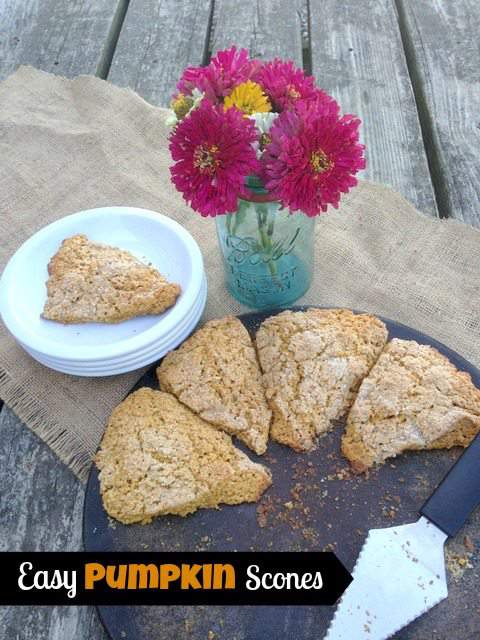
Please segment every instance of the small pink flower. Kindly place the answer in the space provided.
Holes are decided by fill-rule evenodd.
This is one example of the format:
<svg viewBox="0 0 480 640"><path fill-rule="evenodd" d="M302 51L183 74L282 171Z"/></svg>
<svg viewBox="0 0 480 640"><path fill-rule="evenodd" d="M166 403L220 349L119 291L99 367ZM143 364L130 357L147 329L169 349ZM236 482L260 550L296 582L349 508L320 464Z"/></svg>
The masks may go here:
<svg viewBox="0 0 480 640"><path fill-rule="evenodd" d="M200 67L190 66L185 69L176 87L178 91L178 94L191 95L192 91L196 88L203 91L202 87L204 83L204 80L206 67ZM175 93L173 97L175 99Z"/></svg>
<svg viewBox="0 0 480 640"><path fill-rule="evenodd" d="M190 67L185 70L177 86L179 92L190 96L194 87L205 93L206 97L212 102L222 101L224 97L230 93L235 86L249 80L260 64L257 60L249 60L248 50L244 49L237 50L234 46L229 49L218 52L206 67Z"/></svg>
<svg viewBox="0 0 480 640"><path fill-rule="evenodd" d="M312 76L306 76L303 70L295 67L293 61L284 61L278 58L261 66L252 79L261 85L271 102L273 107L274 111L280 112L292 108L298 100L307 100L322 96L329 97L316 87Z"/></svg>
<svg viewBox="0 0 480 640"><path fill-rule="evenodd" d="M347 192L358 183L354 175L366 166L363 154L364 146L359 143L359 119L351 115L339 116L336 103L321 98L311 101L299 101L293 110L280 113L269 132L272 142L267 146L262 159L262 176L267 187L281 202L292 211L300 210L313 217L326 209L330 203L337 209L342 194Z"/></svg>
<svg viewBox="0 0 480 640"><path fill-rule="evenodd" d="M234 107L224 112L223 105L214 105L204 99L201 104L179 123L171 135L169 148L175 164L170 168L172 181L188 203L203 216L212 216L237 211L237 197L246 194L244 183L246 176L258 172L259 166L253 144L257 139L257 133L253 122Z"/></svg>

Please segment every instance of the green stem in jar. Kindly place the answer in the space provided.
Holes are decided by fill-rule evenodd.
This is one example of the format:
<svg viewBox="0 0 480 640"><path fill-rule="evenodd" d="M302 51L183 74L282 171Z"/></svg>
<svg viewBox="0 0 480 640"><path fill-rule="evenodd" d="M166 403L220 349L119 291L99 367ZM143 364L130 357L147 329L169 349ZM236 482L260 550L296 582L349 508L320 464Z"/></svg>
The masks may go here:
<svg viewBox="0 0 480 640"><path fill-rule="evenodd" d="M259 233L260 239L260 243L265 253L268 257L267 264L271 275L275 278L277 273L277 269L275 261L272 258L272 239L274 228L274 217L270 214L267 205L257 204L256 209Z"/></svg>
<svg viewBox="0 0 480 640"><path fill-rule="evenodd" d="M226 226L228 234L230 237L232 234L232 221L233 215L228 213L227 215L226 213Z"/></svg>

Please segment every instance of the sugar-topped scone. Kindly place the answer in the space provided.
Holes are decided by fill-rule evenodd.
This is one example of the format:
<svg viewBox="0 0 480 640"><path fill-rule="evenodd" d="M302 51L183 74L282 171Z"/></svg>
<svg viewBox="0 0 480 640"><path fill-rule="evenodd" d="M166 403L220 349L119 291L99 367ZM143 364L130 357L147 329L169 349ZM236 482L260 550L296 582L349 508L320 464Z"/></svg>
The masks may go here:
<svg viewBox="0 0 480 640"><path fill-rule="evenodd" d="M174 304L181 291L180 286L169 282L154 268L143 263L126 251L106 245L92 242L84 235L76 235L64 240L56 254L52 257L48 265L47 298L42 315L44 318L66 324L93 322L116 323L138 316L160 314Z"/></svg>
<svg viewBox="0 0 480 640"><path fill-rule="evenodd" d="M180 403L170 394L148 388L142 388L128 397L113 411L95 460L99 469L100 489L104 507L109 515L124 523L147 523L157 516L168 514L186 515L200 508L213 508L222 503L233 504L256 501L271 483L271 474L267 468L252 461L232 444L231 437L208 424Z"/></svg>
<svg viewBox="0 0 480 640"><path fill-rule="evenodd" d="M170 353L165 357L157 371L161 389L172 393L184 404L207 421L241 440L257 454L263 454L266 450L271 418L271 414L266 401L259 367L254 347L247 331L242 323L235 317L229 316L222 319L209 321L182 344L180 348Z"/></svg>
<svg viewBox="0 0 480 640"><path fill-rule="evenodd" d="M387 340L387 330L382 321L372 315L358 314L342 309L327 310L312 308L305 311L286 311L271 317L262 323L256 335L257 349L262 370L267 399L273 412L271 435L273 439L300 451L311 450L315 445L317 436L329 430L332 420L341 418L348 410L362 380L368 373L381 352Z"/></svg>
<svg viewBox="0 0 480 640"><path fill-rule="evenodd" d="M469 374L460 371L444 356L432 347L405 340L393 339L387 345L367 378L363 381L348 417L346 430L342 439L342 451L357 471L363 471L407 450L446 448L457 446L467 446L480 430L480 390L475 387Z"/></svg>

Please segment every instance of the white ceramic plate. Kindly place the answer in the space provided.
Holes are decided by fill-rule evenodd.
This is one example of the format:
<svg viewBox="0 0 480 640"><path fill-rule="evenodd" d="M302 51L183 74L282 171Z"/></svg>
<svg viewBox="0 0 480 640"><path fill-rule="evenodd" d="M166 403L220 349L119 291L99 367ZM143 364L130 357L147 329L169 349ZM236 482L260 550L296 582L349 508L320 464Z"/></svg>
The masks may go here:
<svg viewBox="0 0 480 640"><path fill-rule="evenodd" d="M206 303L207 291L205 289L200 302L190 320L168 345L164 345L158 349L157 345L153 350L138 357L127 363L115 364L111 364L104 367L94 367L53 363L46 357L34 353L28 347L24 347L27 352L38 361L45 366L63 373L76 376L89 377L100 377L116 375L140 369L159 360L170 351L174 349L186 339L195 328L199 321L203 312Z"/></svg>
<svg viewBox="0 0 480 640"><path fill-rule="evenodd" d="M202 256L198 246L188 231L171 219L158 213L141 209L125 207L107 207L76 213L55 222L39 231L22 245L7 264L0 281L0 313L6 326L16 339L28 348L51 357L78 362L96 360L100 361L136 352L167 335L188 314L199 295L204 275ZM93 241L105 243L128 250L139 259L150 263L171 281L181 284L182 293L174 306L161 315L137 318L116 324L91 323L72 325L65 325L40 318L46 297L47 264L58 249L63 239L83 232Z"/></svg>
<svg viewBox="0 0 480 640"><path fill-rule="evenodd" d="M164 346L168 346L174 341L177 334L182 332L186 326L190 326L192 317L196 316L200 307L203 309L205 305L207 286L206 278L204 277L201 290L197 299L192 307L182 320L167 334L138 350L130 353L102 360L95 359L78 361L65 358L56 358L30 348L22 343L22 347L26 348L31 355L40 360L48 362L53 365L81 368L99 368L103 369L118 365L136 361L142 356L155 351L156 352Z"/></svg>
<svg viewBox="0 0 480 640"><path fill-rule="evenodd" d="M123 372L137 369L145 365L140 363L150 364L178 346L193 329L199 321L205 307L207 295L206 279L199 298L186 319L175 327L175 331L171 332L165 340L157 341L142 350L117 359L111 359L107 361L79 362L55 359L31 349L25 345L21 346L34 358L50 368L75 375L87 375L91 376L112 375L117 372Z"/></svg>

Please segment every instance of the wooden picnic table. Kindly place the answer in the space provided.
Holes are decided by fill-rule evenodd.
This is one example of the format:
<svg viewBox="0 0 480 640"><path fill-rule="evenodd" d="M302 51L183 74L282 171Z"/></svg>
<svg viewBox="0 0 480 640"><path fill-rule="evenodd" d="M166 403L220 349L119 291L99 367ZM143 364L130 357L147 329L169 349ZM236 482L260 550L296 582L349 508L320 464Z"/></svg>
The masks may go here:
<svg viewBox="0 0 480 640"><path fill-rule="evenodd" d="M182 70L187 64L205 64L215 51L234 44L248 48L252 55L267 59L276 56L290 58L316 76L319 85L337 97L345 111L361 115L369 162L364 177L393 186L429 216L453 217L479 227L478 185L480 181L480 78L479 51L480 5L474 0L419 2L415 0L241 0L20 0L0 2L0 80L24 63L70 77L80 74L93 74L119 85L131 87L153 104L166 105ZM0 491L0 550L81 550L81 528L84 487L52 452L4 406L0 415ZM8 640L39 640L102 639L107 638L93 608L0 608L0 635Z"/></svg>

